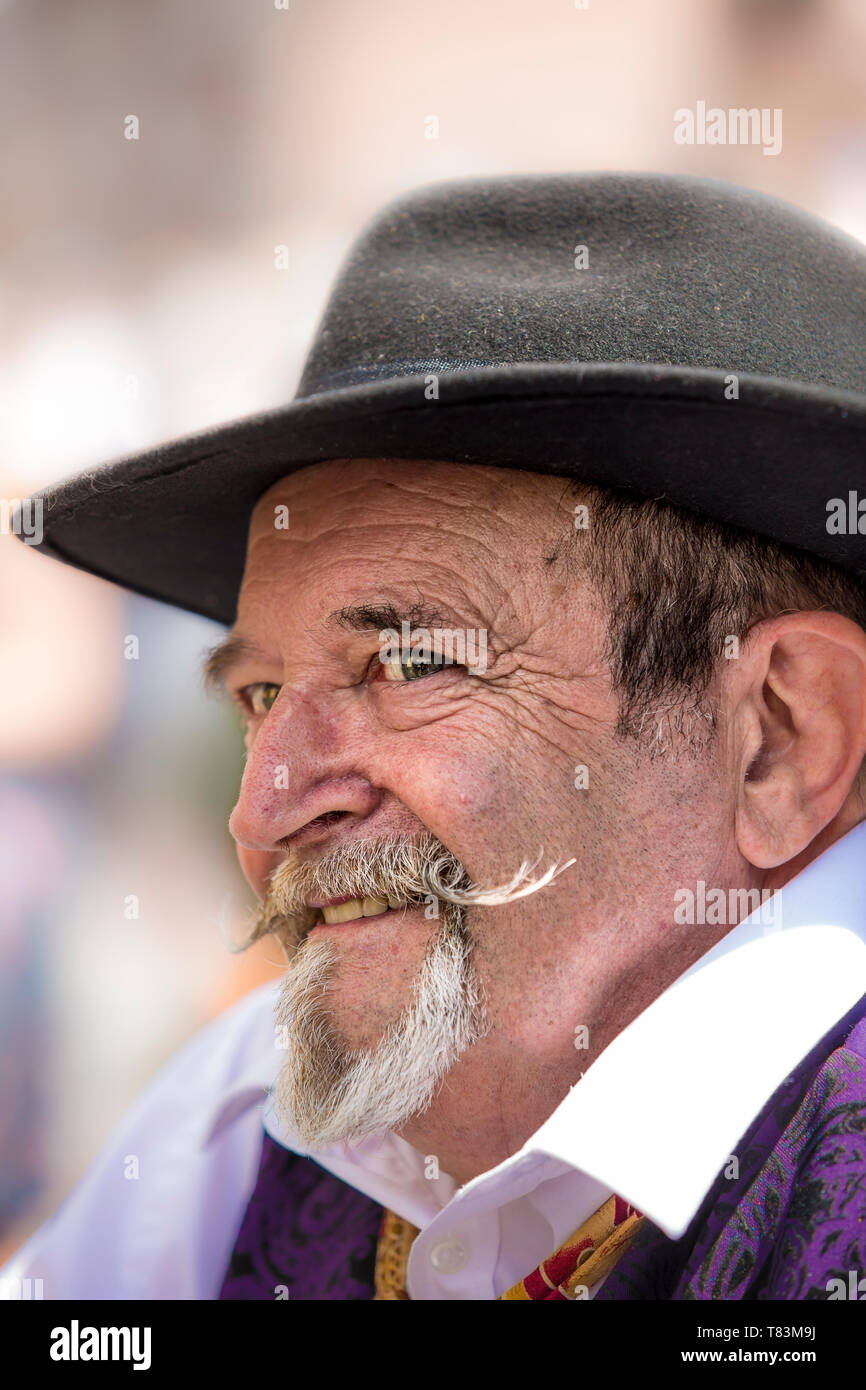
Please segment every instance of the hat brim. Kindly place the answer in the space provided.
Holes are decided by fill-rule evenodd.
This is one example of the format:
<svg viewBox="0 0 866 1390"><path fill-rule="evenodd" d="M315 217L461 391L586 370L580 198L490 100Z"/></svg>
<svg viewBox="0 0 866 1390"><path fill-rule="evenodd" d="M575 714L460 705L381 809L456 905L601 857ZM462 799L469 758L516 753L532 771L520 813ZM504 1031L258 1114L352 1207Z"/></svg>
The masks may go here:
<svg viewBox="0 0 866 1390"><path fill-rule="evenodd" d="M726 373L658 364L516 364L441 373L438 399L426 399L423 374L327 392L168 443L81 474L36 494L44 503L42 552L135 591L228 624L234 621L250 513L257 499L280 478L319 460L347 457L434 459L517 468L570 477L659 499L814 553L866 580L866 536L829 533L827 503L837 497L845 499L865 470L866 396L750 375L738 377L738 397L726 399Z"/></svg>

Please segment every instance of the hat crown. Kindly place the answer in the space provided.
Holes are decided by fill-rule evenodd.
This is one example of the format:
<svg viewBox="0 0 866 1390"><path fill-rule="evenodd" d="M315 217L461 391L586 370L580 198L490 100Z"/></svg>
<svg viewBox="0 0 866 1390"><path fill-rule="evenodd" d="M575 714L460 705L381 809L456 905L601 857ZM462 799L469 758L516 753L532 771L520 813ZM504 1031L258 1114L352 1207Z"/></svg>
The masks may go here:
<svg viewBox="0 0 866 1390"><path fill-rule="evenodd" d="M425 187L387 206L354 244L328 302L298 387L298 399L371 381L424 373L512 363L636 363L711 369L860 392L866 387L866 247L824 223L779 200L717 181L664 175L601 173L457 181Z"/></svg>

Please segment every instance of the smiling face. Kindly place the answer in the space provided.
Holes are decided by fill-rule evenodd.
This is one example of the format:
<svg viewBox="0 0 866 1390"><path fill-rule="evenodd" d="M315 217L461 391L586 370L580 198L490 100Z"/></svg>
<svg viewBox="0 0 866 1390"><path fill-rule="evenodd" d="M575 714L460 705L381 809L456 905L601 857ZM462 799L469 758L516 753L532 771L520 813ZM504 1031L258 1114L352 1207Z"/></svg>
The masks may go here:
<svg viewBox="0 0 866 1390"><path fill-rule="evenodd" d="M303 866L310 914L298 930L303 952L319 941L329 971L320 1010L344 1048L357 1054L375 1048L417 997L417 982L441 927L420 895L401 891L385 909L386 892L340 869L340 857L364 842L434 839L477 886L503 885L529 860L538 870L576 860L540 891L503 904L461 908L474 974L484 996L486 1025L451 1068L449 1104L470 1106L474 1091L531 1086L543 1116L588 1062L573 1041L597 1000L616 990L590 1043L593 1056L656 981L655 968L640 976L641 957L677 957L676 975L688 962L670 930L675 889L702 876L723 883L735 864L726 786L711 756L652 761L616 735L618 704L604 655L607 616L598 597L562 556L574 539L564 479L478 466L345 459L316 465L283 479L260 500L253 515L235 632L220 674L247 718L245 774L230 826L246 878L262 898L276 869ZM461 656L459 634L467 649L466 665L426 659L418 630L451 632L452 655ZM312 870L337 854L337 872L316 889ZM415 637L415 651L393 646L404 620ZM633 963L634 977L623 985L623 960ZM712 944L705 934L693 956Z"/></svg>

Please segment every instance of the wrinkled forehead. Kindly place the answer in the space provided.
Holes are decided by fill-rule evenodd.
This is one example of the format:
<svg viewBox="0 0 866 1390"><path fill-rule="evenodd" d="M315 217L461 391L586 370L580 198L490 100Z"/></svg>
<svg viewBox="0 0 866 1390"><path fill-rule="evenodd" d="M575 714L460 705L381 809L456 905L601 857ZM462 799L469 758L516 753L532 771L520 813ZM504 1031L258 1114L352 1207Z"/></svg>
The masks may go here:
<svg viewBox="0 0 866 1390"><path fill-rule="evenodd" d="M367 459L339 459L311 465L280 480L261 497L252 512L247 555L247 571L265 551L270 564L281 546L294 563L314 546L323 554L336 554L342 546L354 550L358 559L368 548L380 552L394 547L417 558L464 554L475 562L505 571L555 546L569 533L572 519L568 502L572 486L567 479L522 471L446 462Z"/></svg>
<svg viewBox="0 0 866 1390"><path fill-rule="evenodd" d="M259 499L252 516L238 613L279 596L292 603L348 589L372 593L378 584L407 582L439 589L447 600L461 593L499 603L511 589L525 592L531 576L549 577L549 562L568 542L573 523L568 479L481 465L373 459L339 459L308 466L277 482Z"/></svg>
<svg viewBox="0 0 866 1390"><path fill-rule="evenodd" d="M289 508L291 516L281 518L285 528L300 537L319 527L405 515L434 526L438 519L444 525L462 512L466 526L490 524L494 517L521 522L525 530L539 531L537 523L554 522L559 502L571 485L568 479L485 465L432 461L380 459L335 459L306 466L275 483L259 500L252 513L251 538L274 530L274 518L280 505Z"/></svg>

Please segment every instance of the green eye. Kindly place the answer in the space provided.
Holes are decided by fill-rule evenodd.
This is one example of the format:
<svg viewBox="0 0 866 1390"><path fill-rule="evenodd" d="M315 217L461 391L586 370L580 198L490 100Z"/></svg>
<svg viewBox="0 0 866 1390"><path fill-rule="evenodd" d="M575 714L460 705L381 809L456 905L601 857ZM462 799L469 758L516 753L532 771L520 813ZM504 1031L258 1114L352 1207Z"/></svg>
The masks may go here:
<svg viewBox="0 0 866 1390"><path fill-rule="evenodd" d="M397 657L383 663L383 673L385 681L400 682L406 682L420 679L438 670L439 666L432 660L428 662L407 660L401 661Z"/></svg>
<svg viewBox="0 0 866 1390"><path fill-rule="evenodd" d="M254 715L264 715L269 711L276 699L281 687L275 683L259 682L247 687L245 692Z"/></svg>

